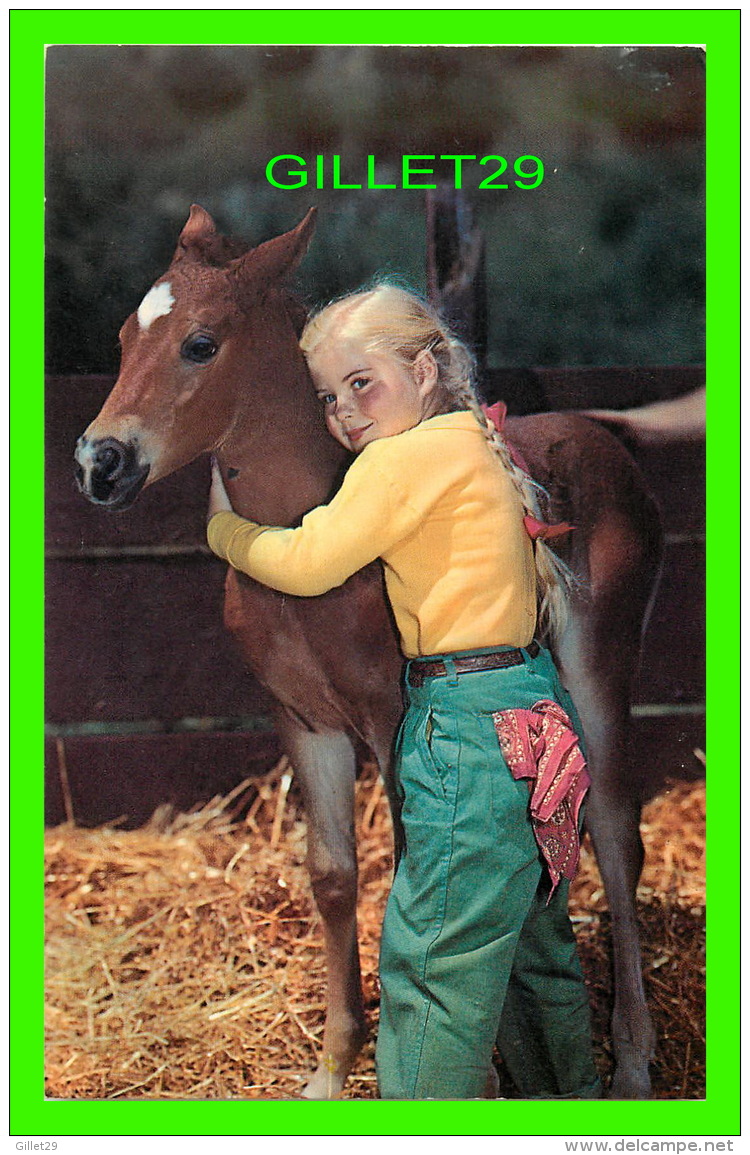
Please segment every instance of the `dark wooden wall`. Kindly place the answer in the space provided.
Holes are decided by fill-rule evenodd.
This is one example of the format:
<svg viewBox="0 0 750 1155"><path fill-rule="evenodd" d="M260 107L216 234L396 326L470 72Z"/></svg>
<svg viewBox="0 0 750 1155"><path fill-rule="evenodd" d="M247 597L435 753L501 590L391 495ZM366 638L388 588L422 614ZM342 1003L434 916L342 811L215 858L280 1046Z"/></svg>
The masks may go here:
<svg viewBox="0 0 750 1155"><path fill-rule="evenodd" d="M128 826L143 823L161 803L187 809L272 766L279 753L266 694L244 668L221 624L224 565L211 556L204 543L204 516L208 482L208 462L202 459L146 491L128 513L99 512L76 493L71 462L76 439L95 415L112 384L111 377L57 377L47 382L47 660L46 821L54 825L66 818L63 782L68 784L68 807L81 824L96 824L124 817ZM704 474L702 446L675 445L641 454L641 464L664 513L667 541L665 571L646 640L645 657L636 697L637 756L648 761L655 784L664 774L693 777L702 770L693 749L703 747L704 665ZM514 413L592 406L621 407L678 395L702 383L702 370L693 366L646 369L503 370L491 372L487 392L505 399Z"/></svg>

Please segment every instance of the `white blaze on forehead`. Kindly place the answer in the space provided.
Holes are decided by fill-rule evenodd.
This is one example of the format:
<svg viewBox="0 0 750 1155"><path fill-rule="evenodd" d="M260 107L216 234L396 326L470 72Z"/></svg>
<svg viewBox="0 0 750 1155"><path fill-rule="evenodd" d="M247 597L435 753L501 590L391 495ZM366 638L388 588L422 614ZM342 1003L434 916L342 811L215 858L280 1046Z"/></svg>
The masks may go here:
<svg viewBox="0 0 750 1155"><path fill-rule="evenodd" d="M171 292L171 286L169 282L164 282L152 287L146 295L140 305L137 312L137 319L142 330L147 330L155 319L169 314L175 302Z"/></svg>

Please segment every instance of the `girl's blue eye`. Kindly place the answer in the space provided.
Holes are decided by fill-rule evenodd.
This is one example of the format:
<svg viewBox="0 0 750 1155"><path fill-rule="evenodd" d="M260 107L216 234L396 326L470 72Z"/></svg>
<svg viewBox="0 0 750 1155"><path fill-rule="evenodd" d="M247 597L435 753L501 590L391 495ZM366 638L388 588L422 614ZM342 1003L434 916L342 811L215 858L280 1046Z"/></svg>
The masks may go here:
<svg viewBox="0 0 750 1155"><path fill-rule="evenodd" d="M357 391L362 389L369 384L369 379L365 378L359 378L352 381L352 389Z"/></svg>
<svg viewBox="0 0 750 1155"><path fill-rule="evenodd" d="M320 395L319 399L323 405L328 405L333 404L336 400L335 394L327 394L325 395Z"/></svg>

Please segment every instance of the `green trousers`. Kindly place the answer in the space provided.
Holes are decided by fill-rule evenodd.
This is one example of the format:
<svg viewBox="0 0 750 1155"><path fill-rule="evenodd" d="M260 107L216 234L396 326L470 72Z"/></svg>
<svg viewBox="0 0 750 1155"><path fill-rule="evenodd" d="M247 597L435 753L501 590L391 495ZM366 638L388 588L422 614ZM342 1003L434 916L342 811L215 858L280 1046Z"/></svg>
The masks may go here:
<svg viewBox="0 0 750 1155"><path fill-rule="evenodd" d="M406 684L407 708L398 738L397 779L402 801L405 845L386 908L381 944L381 1008L376 1060L380 1097L388 1099L464 1099L484 1097L495 1042L520 1093L527 1098L599 1097L599 1087L592 1052L588 1001L567 909L568 886L563 881L547 905L550 885L530 823L528 783L512 778L501 754L492 718L493 710L529 707L542 698L553 698L566 709L581 733L574 709L547 650L532 658L525 653L524 665L501 670L455 674L446 655L449 676L428 678L416 689Z"/></svg>

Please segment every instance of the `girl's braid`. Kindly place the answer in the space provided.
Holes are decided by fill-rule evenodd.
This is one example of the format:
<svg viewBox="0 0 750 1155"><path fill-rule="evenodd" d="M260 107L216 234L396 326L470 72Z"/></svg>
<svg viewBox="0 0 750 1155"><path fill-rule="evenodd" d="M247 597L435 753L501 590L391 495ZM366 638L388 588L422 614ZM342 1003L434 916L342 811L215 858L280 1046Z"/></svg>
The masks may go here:
<svg viewBox="0 0 750 1155"><path fill-rule="evenodd" d="M542 504L547 498L547 492L514 462L506 441L485 414L473 384L473 364L468 372L451 374L450 390L457 401L472 412L490 447L498 456L519 494L525 513L543 521ZM561 637L567 620L569 596L577 581L571 570L543 541L536 539L534 543L535 562L539 592L539 630L542 635L548 634L556 641ZM445 336L450 353L462 360L467 356L466 347L457 339Z"/></svg>

